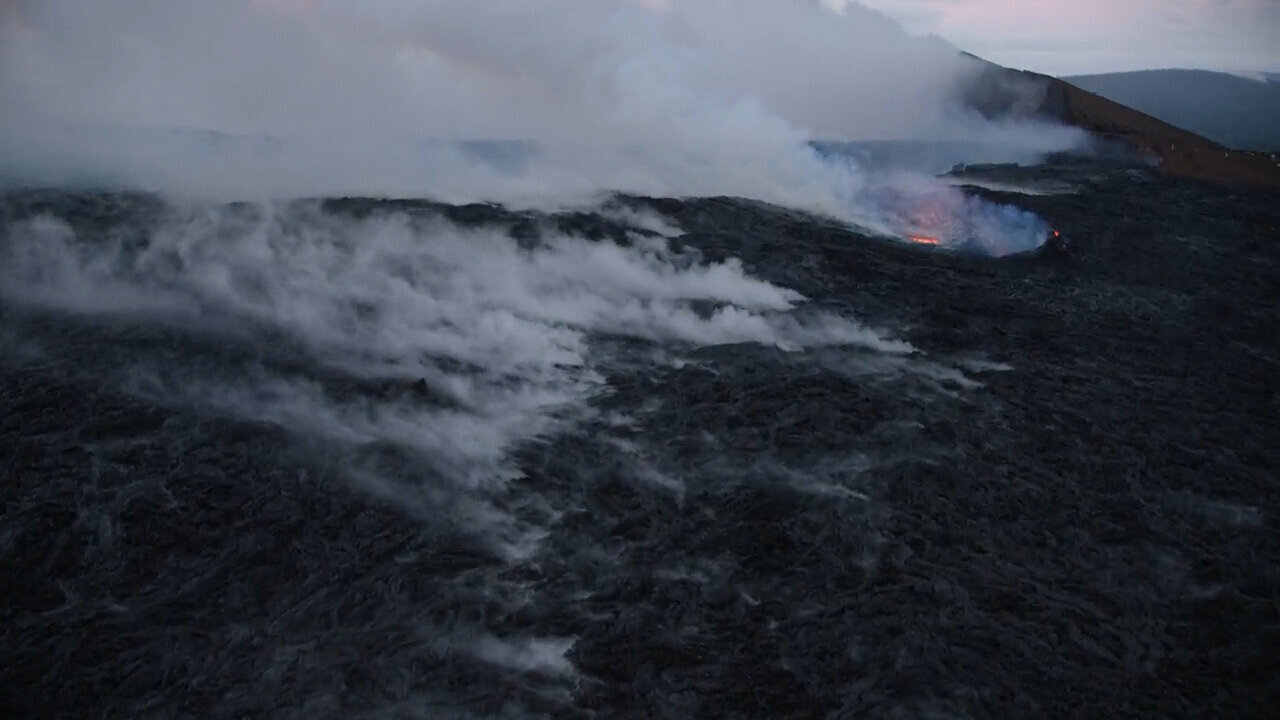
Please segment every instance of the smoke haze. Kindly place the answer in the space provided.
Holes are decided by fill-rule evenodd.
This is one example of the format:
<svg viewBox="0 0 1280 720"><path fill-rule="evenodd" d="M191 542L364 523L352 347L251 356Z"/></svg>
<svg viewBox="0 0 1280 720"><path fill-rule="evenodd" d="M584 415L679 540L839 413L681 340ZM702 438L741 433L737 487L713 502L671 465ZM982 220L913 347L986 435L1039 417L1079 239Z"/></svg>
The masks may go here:
<svg viewBox="0 0 1280 720"><path fill-rule="evenodd" d="M147 0L77 2L11 2L3 12L0 147L11 183L127 186L223 197L352 194L430 196L447 200L533 201L619 191L656 195L742 195L856 218L865 180L856 168L824 162L805 144L808 140L914 138L1010 142L1022 153L1067 147L1078 139L1070 130L1023 124L1014 129L982 121L960 108L955 92L978 66L941 41L909 37L889 19L855 4L838 9L812 0L710 2L546 0L539 2L305 2L227 0L184 4Z"/></svg>
<svg viewBox="0 0 1280 720"><path fill-rule="evenodd" d="M325 208L320 201L168 205L150 220L123 200L128 231L79 228L48 212L6 226L0 234L0 301L34 312L85 318L99 327L134 327L128 334L168 337L157 355L122 342L94 359L103 382L162 405L287 428L294 436L338 452L346 476L359 487L438 527L444 517L488 537L502 554L518 553L528 540L516 522L488 506L486 497L518 474L509 456L515 446L570 429L593 414L587 401L608 390L604 377L626 352L608 349L618 344L680 354L701 347L736 344L769 347L795 354L828 347L904 359L915 350L854 320L809 306L799 292L750 276L737 258L707 263L696 249L676 249L664 235L681 232L653 214L615 207L603 210L630 228L623 242L595 242L547 228L539 240L516 243L505 223L466 228L432 215L379 212L362 220ZM654 364L672 360L643 356L627 361ZM174 337L186 337L187 350L175 351ZM14 341L0 333L0 351ZM191 347L215 348L214 358Z"/></svg>

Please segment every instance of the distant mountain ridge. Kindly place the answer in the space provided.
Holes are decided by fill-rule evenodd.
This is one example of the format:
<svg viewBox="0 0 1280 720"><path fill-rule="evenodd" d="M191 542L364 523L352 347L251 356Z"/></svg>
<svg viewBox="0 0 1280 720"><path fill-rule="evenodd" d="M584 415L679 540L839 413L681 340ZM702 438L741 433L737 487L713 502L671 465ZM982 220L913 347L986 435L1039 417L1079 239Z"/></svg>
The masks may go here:
<svg viewBox="0 0 1280 720"><path fill-rule="evenodd" d="M1160 173L1234 187L1280 191L1280 161L1266 153L1233 150L1194 132L1180 128L1141 111L1081 88L1065 80L1032 72L1005 68L968 53L963 53L981 64L982 71L961 89L958 100L971 110L989 119L1039 119L1078 127L1109 143L1119 143L1154 161Z"/></svg>
<svg viewBox="0 0 1280 720"><path fill-rule="evenodd" d="M1083 89L1135 109L1181 128L1204 136L1226 147L1239 150L1280 151L1280 74L1259 72L1247 75L1198 70L1168 69L1066 77L1062 79Z"/></svg>

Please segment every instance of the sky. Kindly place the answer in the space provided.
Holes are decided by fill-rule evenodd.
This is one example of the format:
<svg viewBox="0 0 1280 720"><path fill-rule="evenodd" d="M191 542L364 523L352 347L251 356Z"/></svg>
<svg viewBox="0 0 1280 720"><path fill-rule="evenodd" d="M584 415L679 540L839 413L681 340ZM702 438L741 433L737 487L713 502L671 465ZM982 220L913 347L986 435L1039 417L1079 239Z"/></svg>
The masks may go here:
<svg viewBox="0 0 1280 720"><path fill-rule="evenodd" d="M890 15L914 34L935 34L957 46L999 64L1058 76L1162 68L1188 68L1238 72L1257 71L1280 72L1280 0L862 0L862 4ZM846 4L847 0L823 0L833 6Z"/></svg>

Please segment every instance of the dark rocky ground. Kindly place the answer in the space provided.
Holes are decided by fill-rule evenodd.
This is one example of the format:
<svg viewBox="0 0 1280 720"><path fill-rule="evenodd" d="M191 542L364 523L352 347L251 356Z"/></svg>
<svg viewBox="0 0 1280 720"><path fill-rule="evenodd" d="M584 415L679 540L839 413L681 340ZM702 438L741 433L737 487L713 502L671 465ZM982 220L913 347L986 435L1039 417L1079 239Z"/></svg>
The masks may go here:
<svg viewBox="0 0 1280 720"><path fill-rule="evenodd" d="M623 200L672 217L706 258L740 257L751 272L912 342L921 352L901 359L837 349L793 353L742 345L687 350L687 365L640 366L627 360L645 343L622 338L600 343L611 391L593 402L633 418L625 428L598 422L515 450L523 476L492 502L547 528L536 554L505 560L467 533L415 518L350 489L332 449L270 423L250 423L144 399L106 381L100 369L127 357L194 357L232 368L244 349L137 322L108 322L7 304L0 308L0 586L0 703L6 717L190 717L1265 718L1280 704L1280 221L1275 195L1244 195L1119 167L970 168L969 177L1003 182L1072 181L1075 194L1029 196L974 190L1039 212L1064 234L1066 246L994 261L857 236L835 223L739 199ZM148 199L17 194L6 198L8 221L42 210L91 227L131 223L155 209ZM537 236L534 220L489 207L398 206L460 221L512 223L514 237ZM567 212L547 221L588 237L619 234L611 220ZM387 212L391 203L340 201L331 212ZM399 390L355 385L334 392L374 394Z"/></svg>

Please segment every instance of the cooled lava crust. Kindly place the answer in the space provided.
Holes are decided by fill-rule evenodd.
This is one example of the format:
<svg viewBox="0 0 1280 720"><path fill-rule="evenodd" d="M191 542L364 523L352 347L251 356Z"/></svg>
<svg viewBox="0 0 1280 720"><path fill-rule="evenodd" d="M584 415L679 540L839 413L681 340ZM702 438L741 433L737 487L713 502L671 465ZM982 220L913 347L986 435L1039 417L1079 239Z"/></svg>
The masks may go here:
<svg viewBox="0 0 1280 720"><path fill-rule="evenodd" d="M740 199L617 199L667 216L708 260L738 256L749 272L910 342L918 351L887 364L868 350L862 372L849 372L849 353L739 345L679 350L685 361L658 366L628 361L655 350L646 340L614 341L597 420L512 451L521 474L495 503L547 528L532 556L503 557L441 517L417 517L351 488L331 450L274 423L251 423L148 399L105 379L133 357L232 368L260 350L134 319L108 321L9 302L0 307L0 658L0 707L6 717L1099 718L1266 718L1280 703L1280 221L1275 194L1243 194L1125 167L1079 164L968 170L974 181L1071 181L1075 194L987 194L1041 213L1070 243L1030 255L997 259L931 251L857 234L832 221ZM435 213L461 224L510 226L513 242L535 243L546 227L603 242L626 237L613 220L588 212L546 215L408 201L331 200L332 214ZM28 192L3 198L5 227L41 213L62 218L89 236L144 226L163 204L148 196ZM429 396L417 386L370 386L277 358L277 371L312 377L337 397ZM639 461L681 487L636 480ZM553 647L520 638L565 638ZM385 463L411 462L386 449Z"/></svg>

